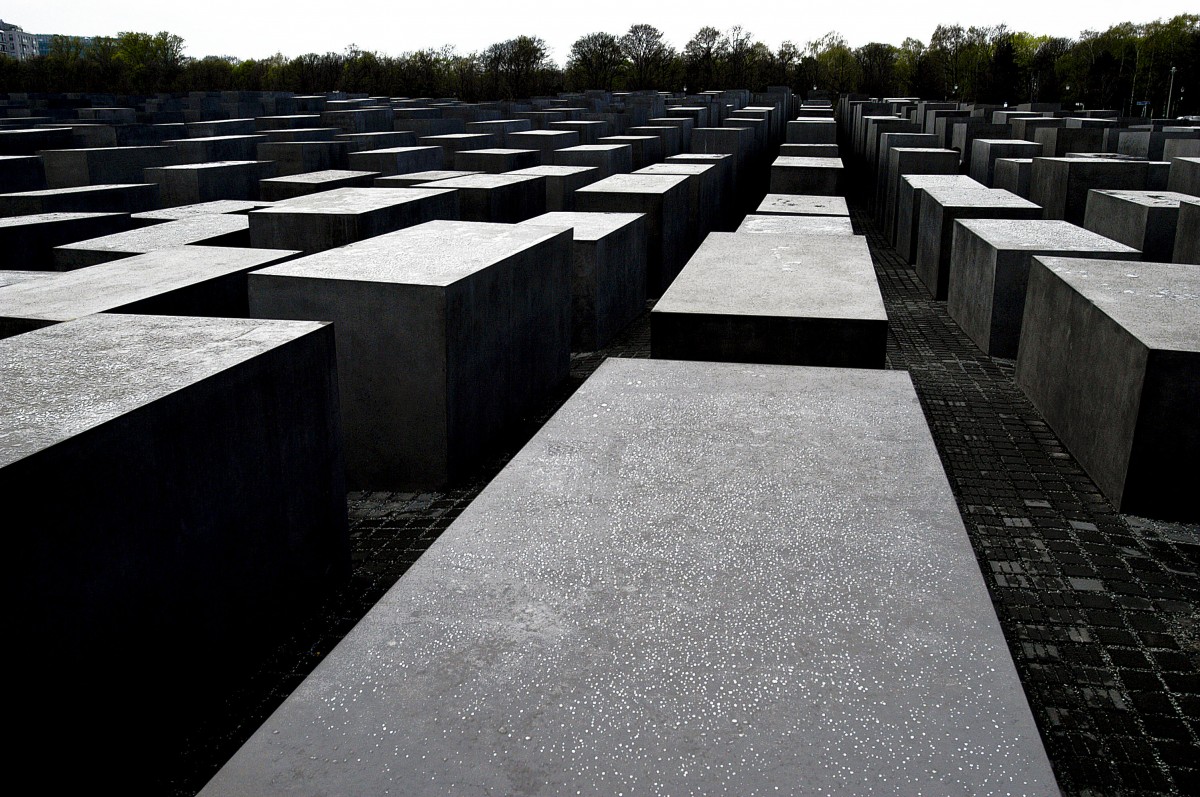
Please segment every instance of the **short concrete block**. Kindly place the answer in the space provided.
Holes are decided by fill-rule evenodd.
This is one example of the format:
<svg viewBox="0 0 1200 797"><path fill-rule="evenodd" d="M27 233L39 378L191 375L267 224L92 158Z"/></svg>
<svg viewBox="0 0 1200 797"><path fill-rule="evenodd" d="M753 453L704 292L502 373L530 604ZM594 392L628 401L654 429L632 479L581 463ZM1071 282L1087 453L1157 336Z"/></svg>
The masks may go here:
<svg viewBox="0 0 1200 797"><path fill-rule="evenodd" d="M776 194L790 194L836 196L842 194L841 183L844 169L841 158L797 158L780 156L771 164L770 175L770 192Z"/></svg>
<svg viewBox="0 0 1200 797"><path fill-rule="evenodd" d="M376 172L384 176L442 169L445 161L444 150L436 146L422 146L418 147L399 147L353 152L347 157L350 169Z"/></svg>
<svg viewBox="0 0 1200 797"><path fill-rule="evenodd" d="M780 148L779 155L784 157L829 158L836 158L841 156L837 144L783 144Z"/></svg>
<svg viewBox="0 0 1200 797"><path fill-rule="evenodd" d="M422 184L422 189L453 189L458 196L459 216L463 221L513 224L545 213L547 198L547 177L540 175L506 173L502 174L482 173Z"/></svg>
<svg viewBox="0 0 1200 797"><path fill-rule="evenodd" d="M149 168L145 170L145 181L159 185L160 204L165 207L169 207L221 200L255 200L259 198L259 182L277 175L273 161L248 161L228 161Z"/></svg>
<svg viewBox="0 0 1200 797"><path fill-rule="evenodd" d="M836 122L831 119L809 118L791 120L787 123L786 144L836 144Z"/></svg>
<svg viewBox="0 0 1200 797"><path fill-rule="evenodd" d="M47 187L44 169L41 157L34 155L0 155L0 193L24 192L43 189Z"/></svg>
<svg viewBox="0 0 1200 797"><path fill-rule="evenodd" d="M371 187L378 176L378 172L346 170L321 170L260 180L259 189L262 200L274 202L341 188L364 188Z"/></svg>
<svg viewBox="0 0 1200 797"><path fill-rule="evenodd" d="M0 217L54 213L138 213L157 208L159 204L159 186L151 184L131 184L103 185L39 190L0 195Z"/></svg>
<svg viewBox="0 0 1200 797"><path fill-rule="evenodd" d="M577 146L556 150L552 154L554 164L564 166L587 166L599 169L601 179L617 174L633 172L633 147L628 144L585 144Z"/></svg>
<svg viewBox="0 0 1200 797"><path fill-rule="evenodd" d="M594 351L607 346L619 332L644 311L646 299L646 263L647 249L645 217L640 214L589 212L558 213L551 212L520 223L526 225L572 228L573 235L571 334L572 351Z"/></svg>
<svg viewBox="0 0 1200 797"><path fill-rule="evenodd" d="M780 234L713 233L707 238L651 312L651 345L654 358L831 366L858 368L882 368L885 361L887 318L869 251L863 237L839 235L797 237Z"/></svg>
<svg viewBox="0 0 1200 797"><path fill-rule="evenodd" d="M1012 359L1017 356L1031 259L1036 255L1133 260L1141 260L1140 251L1061 220L964 219L955 223L948 287L948 312L985 354Z"/></svg>
<svg viewBox="0 0 1200 797"><path fill-rule="evenodd" d="M349 486L354 489L397 489L438 486L468 473L515 420L566 378L569 369L571 286L571 231L538 227L435 221L255 272L250 278L250 311L259 317L312 317L334 321Z"/></svg>
<svg viewBox="0 0 1200 797"><path fill-rule="evenodd" d="M420 188L340 188L277 202L274 206L249 213L249 238L251 245L257 248L297 250L311 253L335 248L437 219L458 219L459 197L454 191Z"/></svg>
<svg viewBox="0 0 1200 797"><path fill-rule="evenodd" d="M598 144L622 144L631 146L634 171L663 160L666 154L663 146L662 139L657 136L621 135L604 137L598 140Z"/></svg>
<svg viewBox="0 0 1200 797"><path fill-rule="evenodd" d="M142 182L144 168L167 166L177 163L177 151L171 146L146 146L142 147L108 147L102 148L47 150L42 152L48 187L55 188L95 185L129 184Z"/></svg>
<svg viewBox="0 0 1200 797"><path fill-rule="evenodd" d="M500 148L456 152L453 164L455 170L489 174L498 174L532 167L540 165L541 155L535 150Z"/></svg>
<svg viewBox="0 0 1200 797"><path fill-rule="evenodd" d="M148 223L155 223L216 214L248 214L251 210L271 206L272 202L260 200L247 201L235 200L216 200L216 201L166 208L134 214L130 217L144 226Z"/></svg>
<svg viewBox="0 0 1200 797"><path fill-rule="evenodd" d="M601 179L600 169L592 167L579 167L544 165L510 172L506 174L521 176L531 176L544 178L545 192L545 206L547 213L575 211L574 191Z"/></svg>
<svg viewBox="0 0 1200 797"><path fill-rule="evenodd" d="M305 141L267 142L257 146L257 159L272 162L276 165L276 174L283 177L322 171L345 170L348 164L348 148L344 142L331 140Z"/></svg>
<svg viewBox="0 0 1200 797"><path fill-rule="evenodd" d="M647 295L652 298L659 297L684 266L688 244L689 221L691 213L689 175L618 174L576 190L576 209L582 211L629 213L644 213L646 218L648 250L647 269Z"/></svg>
<svg viewBox="0 0 1200 797"><path fill-rule="evenodd" d="M1170 262L1176 243L1176 233L1180 204L1191 199L1190 195L1165 191L1139 191L1091 190L1089 194L1083 227L1087 229L1139 250L1145 260L1155 262Z"/></svg>
<svg viewBox="0 0 1200 797"><path fill-rule="evenodd" d="M506 136L506 146L511 148L537 151L539 155L539 165L549 165L554 164L553 151L577 146L581 143L579 134L573 131L561 130L541 130L537 130L509 132Z"/></svg>
<svg viewBox="0 0 1200 797"><path fill-rule="evenodd" d="M433 782L461 794L508 793L535 771L545 794L681 794L856 793L866 778L881 792L1057 796L1054 777L910 378L901 372L610 359L594 374L208 785L200 797L346 792L428 793ZM711 698L729 689L754 691L751 703ZM675 720L700 703L708 706L704 719ZM964 730L946 736L947 714Z"/></svg>
<svg viewBox="0 0 1200 797"><path fill-rule="evenodd" d="M788 235L799 238L811 235L854 235L852 224L848 217L840 216L790 215L774 214L770 215L748 214L737 229L738 233L762 234L766 233Z"/></svg>
<svg viewBox="0 0 1200 797"><path fill-rule="evenodd" d="M941 300L947 296L955 220L970 218L1005 219L1037 219L1041 217L1041 209L1036 204L1001 189L949 188L926 187L920 205L920 220L916 262L916 273L933 298Z"/></svg>
<svg viewBox="0 0 1200 797"><path fill-rule="evenodd" d="M1030 198L1033 158L998 158L994 165L994 188L1007 190L1026 199Z"/></svg>
<svg viewBox="0 0 1200 797"><path fill-rule="evenodd" d="M266 135L233 135L167 140L162 143L176 148L178 164L198 164L219 161L249 161L257 159L257 146L268 141Z"/></svg>
<svg viewBox="0 0 1200 797"><path fill-rule="evenodd" d="M54 269L61 271L68 271L159 250L187 246L246 247L250 245L248 216L235 214L215 214L185 218L105 236L62 245L53 249Z"/></svg>
<svg viewBox="0 0 1200 797"><path fill-rule="evenodd" d="M1044 219L1062 219L1081 226L1084 222L1088 192L1093 189L1146 190L1150 164L1144 161L1089 157L1057 158L1035 158L1032 168L1030 200L1042 207Z"/></svg>
<svg viewBox="0 0 1200 797"><path fill-rule="evenodd" d="M1194 491L1200 480L1200 427L1195 410L1200 401L1200 269L1165 264L1081 259L1036 258L1031 268L1016 379L1051 428L1119 512L1190 521L1200 520Z"/></svg>
<svg viewBox="0 0 1200 797"><path fill-rule="evenodd" d="M450 170L432 170L430 171L420 172L376 178L373 183L375 187L386 188L404 188L421 186L427 183L443 180L480 174L481 172Z"/></svg>

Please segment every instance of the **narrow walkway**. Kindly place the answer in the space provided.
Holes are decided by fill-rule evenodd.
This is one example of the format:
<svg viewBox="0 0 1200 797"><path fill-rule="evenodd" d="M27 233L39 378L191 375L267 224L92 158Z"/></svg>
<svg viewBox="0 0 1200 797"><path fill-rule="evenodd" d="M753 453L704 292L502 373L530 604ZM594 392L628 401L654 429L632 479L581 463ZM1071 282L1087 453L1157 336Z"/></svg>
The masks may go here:
<svg viewBox="0 0 1200 797"><path fill-rule="evenodd" d="M1200 529L1117 515L1012 382L1012 363L982 355L888 245L866 214L854 209L853 222L871 246L890 319L888 364L912 375L1064 794L1091 797L1200 795L1200 628L1196 608L1200 603ZM252 682L215 710L211 720L195 728L177 762L166 762L162 793L193 795L455 518L518 448L608 356L649 357L648 312L605 351L574 356L570 382L514 435L513 442L464 487L427 493L354 493L349 496L354 569L351 581L278 649Z"/></svg>

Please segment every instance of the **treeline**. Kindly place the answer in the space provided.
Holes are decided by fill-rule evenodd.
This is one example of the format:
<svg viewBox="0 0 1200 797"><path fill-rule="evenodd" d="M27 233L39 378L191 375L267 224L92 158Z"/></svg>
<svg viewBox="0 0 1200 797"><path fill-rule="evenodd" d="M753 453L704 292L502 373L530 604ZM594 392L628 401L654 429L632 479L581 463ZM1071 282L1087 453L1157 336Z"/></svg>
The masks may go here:
<svg viewBox="0 0 1200 797"><path fill-rule="evenodd" d="M789 85L797 92L816 90L999 103L1057 101L1130 114L1163 112L1169 89L1179 114L1195 112L1197 87L1190 81L1200 68L1200 15L1188 14L1144 24L1123 23L1102 31L1085 31L1076 39L1045 37L998 27L937 26L927 43L910 38L898 46L877 41L853 48L837 32L800 44L786 41L774 51L739 26L726 31L704 26L679 50L654 26L638 23L622 35L597 31L574 42L563 66L554 62L543 39L528 35L496 43L480 52L462 54L449 47L391 55L362 50L352 45L345 52L244 60L228 57L185 58L182 39L172 34L123 33L113 38L97 37L89 48L71 37L55 37L49 55L22 62L0 57L0 91L79 92L146 94L200 90L271 90L304 93L338 90L385 96L458 97L466 101L519 98L567 91L656 89L697 91Z"/></svg>

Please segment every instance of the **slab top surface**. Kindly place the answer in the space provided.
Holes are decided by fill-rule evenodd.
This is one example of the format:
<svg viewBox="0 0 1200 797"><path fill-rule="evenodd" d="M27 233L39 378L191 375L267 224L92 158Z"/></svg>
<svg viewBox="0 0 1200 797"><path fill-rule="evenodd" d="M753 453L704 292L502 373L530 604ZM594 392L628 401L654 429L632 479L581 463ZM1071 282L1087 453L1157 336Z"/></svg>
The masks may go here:
<svg viewBox="0 0 1200 797"><path fill-rule="evenodd" d="M241 363L323 326L323 322L246 320L187 317L98 314L0 340L0 466L7 465Z"/></svg>
<svg viewBox="0 0 1200 797"><path fill-rule="evenodd" d="M751 214L746 216L738 228L736 232L757 234L772 233L791 235L853 235L852 223L848 217L836 216L770 214L765 215Z"/></svg>
<svg viewBox="0 0 1200 797"><path fill-rule="evenodd" d="M831 795L855 794L1056 795L1057 788L911 381L903 372L609 359L570 399L208 785L201 795L321 794L522 795Z"/></svg>
<svg viewBox="0 0 1200 797"><path fill-rule="evenodd" d="M1038 260L1079 293L1151 349L1175 351L1200 352L1200 268L1180 264L1136 262L1087 258L1068 258L1037 256Z"/></svg>
<svg viewBox="0 0 1200 797"><path fill-rule="evenodd" d="M594 193L665 194L688 180L688 175L658 174L616 174L577 189L577 193L585 192Z"/></svg>
<svg viewBox="0 0 1200 797"><path fill-rule="evenodd" d="M54 280L34 280L7 287L0 293L0 317L62 321L102 312L197 283L272 263L297 253L288 250L185 246L177 248L164 249L58 274Z"/></svg>
<svg viewBox="0 0 1200 797"><path fill-rule="evenodd" d="M1068 251L1119 253L1140 257L1138 250L1066 221L1054 220L969 219L957 221L997 250Z"/></svg>
<svg viewBox="0 0 1200 797"><path fill-rule="evenodd" d="M446 286L537 244L564 233L565 229L492 223L455 221L432 221L260 270L255 275L343 280L437 286Z"/></svg>
<svg viewBox="0 0 1200 797"><path fill-rule="evenodd" d="M271 207L274 203L269 201L247 200L216 200L132 214L132 218L137 219L160 220L177 220L197 216L220 214L244 213L256 209Z"/></svg>
<svg viewBox="0 0 1200 797"><path fill-rule="evenodd" d="M510 175L525 176L568 177L589 172L598 172L597 167L581 166L569 166L544 165L511 171L506 173Z"/></svg>
<svg viewBox="0 0 1200 797"><path fill-rule="evenodd" d="M809 318L843 318L886 321L886 313L867 244L862 236L828 235L807 236L711 232L655 306L654 313L672 313Z"/></svg>
<svg viewBox="0 0 1200 797"><path fill-rule="evenodd" d="M519 223L523 225L565 228L572 228L574 240L598 240L642 218L644 214L634 213L585 212L550 212Z"/></svg>
<svg viewBox="0 0 1200 797"><path fill-rule="evenodd" d="M640 169L635 173L642 174L662 174L703 175L716 167L711 165L691 163L655 163Z"/></svg>
<svg viewBox="0 0 1200 797"><path fill-rule="evenodd" d="M924 189L928 198L944 208L995 208L1040 209L1036 204L1004 189L974 188L960 188L952 185L943 187L928 186Z"/></svg>
<svg viewBox="0 0 1200 797"><path fill-rule="evenodd" d="M87 212L59 212L6 217L0 217L0 228L9 227L36 226L36 225L77 220L125 216L121 213Z"/></svg>
<svg viewBox="0 0 1200 797"><path fill-rule="evenodd" d="M207 214L184 218L60 246L60 250L106 251L121 252L146 252L158 249L182 246L220 236L249 230L248 216L237 214ZM268 208L255 212L266 212Z"/></svg>
<svg viewBox="0 0 1200 797"><path fill-rule="evenodd" d="M1177 192L1162 191L1107 190L1096 190L1096 192L1137 205L1153 208L1177 208L1181 201L1191 201L1197 198L1191 195Z"/></svg>
<svg viewBox="0 0 1200 797"><path fill-rule="evenodd" d="M987 186L966 175L904 175L900 178L907 182L915 189L926 189L946 187L954 187L966 189L987 190Z"/></svg>
<svg viewBox="0 0 1200 797"><path fill-rule="evenodd" d="M625 144L585 144L564 148L559 151L568 152L609 152L625 148L631 148L631 145Z"/></svg>
<svg viewBox="0 0 1200 797"><path fill-rule="evenodd" d="M516 185L534 180L543 175L519 174L510 173L496 174L479 173L421 184L424 189L493 189Z"/></svg>
<svg viewBox="0 0 1200 797"><path fill-rule="evenodd" d="M361 188L347 187L281 200L270 207L254 211L255 214L356 214L427 199L449 192L445 190L429 189L424 186L418 187L388 188Z"/></svg>
<svg viewBox="0 0 1200 797"><path fill-rule="evenodd" d="M411 182L420 181L430 182L478 174L480 172L459 170L431 170L427 171L409 173L380 178L385 181L392 182L407 181ZM380 183L377 185L386 185L386 183Z"/></svg>
<svg viewBox="0 0 1200 797"><path fill-rule="evenodd" d="M153 168L160 171L169 172L182 172L232 168L251 165L260 165L266 163L266 161L249 160L228 160L226 161L215 161L203 163L185 164L156 167Z"/></svg>
<svg viewBox="0 0 1200 797"><path fill-rule="evenodd" d="M30 197L53 196L76 194L84 194L103 191L130 188L142 188L145 184L140 183L136 184L101 184L82 186L47 189L0 194L0 197Z"/></svg>
<svg viewBox="0 0 1200 797"><path fill-rule="evenodd" d="M766 194L757 209L756 213L787 213L799 215L812 215L849 216L848 206L844 197L782 194Z"/></svg>
<svg viewBox="0 0 1200 797"><path fill-rule="evenodd" d="M378 176L380 172L355 170L323 170L299 174L265 179L261 182L296 184L294 183L316 184L358 177L365 177Z"/></svg>

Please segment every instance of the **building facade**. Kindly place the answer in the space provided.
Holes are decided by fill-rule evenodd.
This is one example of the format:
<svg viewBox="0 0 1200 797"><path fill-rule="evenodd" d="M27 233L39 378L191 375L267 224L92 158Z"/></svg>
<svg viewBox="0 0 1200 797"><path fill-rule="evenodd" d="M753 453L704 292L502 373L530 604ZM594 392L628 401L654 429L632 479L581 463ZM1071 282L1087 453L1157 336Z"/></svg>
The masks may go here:
<svg viewBox="0 0 1200 797"><path fill-rule="evenodd" d="M39 43L35 34L27 33L19 26L0 20L0 55L14 58L18 60L24 60L38 56L40 52Z"/></svg>

